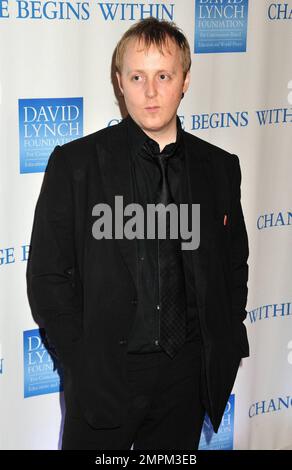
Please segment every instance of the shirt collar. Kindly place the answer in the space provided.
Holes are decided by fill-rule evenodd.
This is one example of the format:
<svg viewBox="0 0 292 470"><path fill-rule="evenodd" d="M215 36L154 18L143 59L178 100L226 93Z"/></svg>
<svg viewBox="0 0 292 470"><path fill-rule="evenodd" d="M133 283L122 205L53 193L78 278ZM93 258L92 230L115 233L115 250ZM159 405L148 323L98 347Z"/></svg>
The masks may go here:
<svg viewBox="0 0 292 470"><path fill-rule="evenodd" d="M133 159L139 152L142 147L146 141L150 144L152 149L155 154L160 153L159 144L148 136L129 114L125 119L127 123L129 138L131 146L132 154ZM177 132L176 141L168 144L165 146L161 153L166 153L170 154L174 153L179 146L182 142L182 135L183 133L180 119L176 115L177 128ZM177 155L182 158L184 152L176 152Z"/></svg>

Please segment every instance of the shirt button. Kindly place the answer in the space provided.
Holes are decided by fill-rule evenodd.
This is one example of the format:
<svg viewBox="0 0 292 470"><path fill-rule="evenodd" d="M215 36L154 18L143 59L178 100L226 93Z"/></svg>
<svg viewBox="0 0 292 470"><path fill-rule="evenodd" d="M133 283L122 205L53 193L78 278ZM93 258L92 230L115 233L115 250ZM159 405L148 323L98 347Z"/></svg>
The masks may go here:
<svg viewBox="0 0 292 470"><path fill-rule="evenodd" d="M156 307L158 311L160 308L160 306L158 305Z"/></svg>
<svg viewBox="0 0 292 470"><path fill-rule="evenodd" d="M157 347L159 344L157 338L154 342Z"/></svg>

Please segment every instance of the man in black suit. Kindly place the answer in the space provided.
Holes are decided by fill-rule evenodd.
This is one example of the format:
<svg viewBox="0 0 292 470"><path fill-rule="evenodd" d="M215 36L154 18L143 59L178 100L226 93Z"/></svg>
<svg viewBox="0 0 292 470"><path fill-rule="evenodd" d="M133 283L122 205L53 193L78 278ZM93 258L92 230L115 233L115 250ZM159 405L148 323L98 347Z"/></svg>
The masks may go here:
<svg viewBox="0 0 292 470"><path fill-rule="evenodd" d="M238 157L183 131L176 112L181 99L189 87L191 62L189 45L183 33L173 24L149 18L136 23L124 34L116 49L116 75L129 115L118 124L55 148L49 159L35 212L27 274L28 295L34 319L43 327L63 366L66 410L62 449L130 449L133 443L134 449L197 449L206 410L217 432L242 357L250 355L245 326L248 271L248 241L240 199L241 174ZM116 209L117 196L122 197L126 215L134 203L145 210L153 203L165 208L169 204L200 205L200 242L198 249L182 249L182 236L154 238L124 236L116 236L116 232L107 233L113 226L106 208Z"/></svg>

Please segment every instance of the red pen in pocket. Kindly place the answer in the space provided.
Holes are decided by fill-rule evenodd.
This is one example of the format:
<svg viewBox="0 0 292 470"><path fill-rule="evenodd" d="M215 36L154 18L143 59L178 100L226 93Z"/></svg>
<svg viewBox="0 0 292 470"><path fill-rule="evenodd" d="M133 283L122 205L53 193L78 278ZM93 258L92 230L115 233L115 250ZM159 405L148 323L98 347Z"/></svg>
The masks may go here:
<svg viewBox="0 0 292 470"><path fill-rule="evenodd" d="M227 224L227 214L225 214L224 217L223 223L225 227Z"/></svg>

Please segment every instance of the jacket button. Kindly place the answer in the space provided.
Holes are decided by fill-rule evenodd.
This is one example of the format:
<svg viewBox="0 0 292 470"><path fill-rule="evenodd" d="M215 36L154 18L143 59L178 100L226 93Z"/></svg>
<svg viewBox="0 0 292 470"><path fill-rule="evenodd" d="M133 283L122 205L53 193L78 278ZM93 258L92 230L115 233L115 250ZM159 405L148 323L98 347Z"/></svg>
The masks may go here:
<svg viewBox="0 0 292 470"><path fill-rule="evenodd" d="M123 340L119 340L119 344L121 345L125 345L127 342L127 340L125 339L121 339Z"/></svg>
<svg viewBox="0 0 292 470"><path fill-rule="evenodd" d="M132 299L131 302L133 304L137 304L137 299Z"/></svg>

